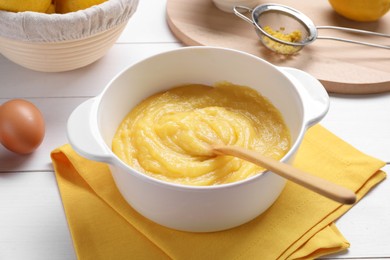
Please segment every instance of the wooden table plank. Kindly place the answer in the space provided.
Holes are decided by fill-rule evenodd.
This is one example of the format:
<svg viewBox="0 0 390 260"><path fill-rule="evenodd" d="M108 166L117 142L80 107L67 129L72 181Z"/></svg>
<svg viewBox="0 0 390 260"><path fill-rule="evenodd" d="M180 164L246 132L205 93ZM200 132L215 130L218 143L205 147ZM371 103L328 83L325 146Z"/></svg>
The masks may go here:
<svg viewBox="0 0 390 260"><path fill-rule="evenodd" d="M33 71L22 67L13 63L0 55L0 98L31 97L75 97L94 96L100 93L112 78L126 67L142 59L160 52L174 49L183 46L177 43L165 43L153 44L115 44L103 58L88 66L80 69L66 72L54 73L46 73Z"/></svg>

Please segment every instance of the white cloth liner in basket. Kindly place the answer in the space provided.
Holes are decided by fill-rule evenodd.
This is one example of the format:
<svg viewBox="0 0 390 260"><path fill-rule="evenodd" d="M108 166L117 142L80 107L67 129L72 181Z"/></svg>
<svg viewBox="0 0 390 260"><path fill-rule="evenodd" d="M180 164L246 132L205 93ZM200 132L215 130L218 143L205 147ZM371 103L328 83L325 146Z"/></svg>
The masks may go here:
<svg viewBox="0 0 390 260"><path fill-rule="evenodd" d="M96 5L86 9L74 12L63 14L45 14L34 12L22 12L16 13L0 11L0 37L21 41L34 42L50 42L69 41L88 37L94 34L105 31L127 21L136 10L138 0L109 0L99 5Z"/></svg>

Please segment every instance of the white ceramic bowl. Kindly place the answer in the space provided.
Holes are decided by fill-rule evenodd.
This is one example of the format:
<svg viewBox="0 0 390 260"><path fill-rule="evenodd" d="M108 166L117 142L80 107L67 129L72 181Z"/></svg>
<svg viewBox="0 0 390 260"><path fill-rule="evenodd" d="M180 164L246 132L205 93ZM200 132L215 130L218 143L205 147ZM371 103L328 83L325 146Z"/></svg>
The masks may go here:
<svg viewBox="0 0 390 260"><path fill-rule="evenodd" d="M257 57L238 51L228 49L211 47L186 47L156 55L130 66L113 79L101 94L84 102L73 111L68 122L68 136L70 143L77 153L89 159L108 163L118 189L129 204L141 214L153 221L170 228L187 231L202 232L222 230L238 226L251 220L266 210L278 198L285 184L285 180L270 171L239 182L217 186L193 187L164 182L145 175L133 169L120 160L111 150L112 139L120 123L129 111L141 101L155 93L186 83L199 83L211 85L221 80L252 87L268 98L281 112L291 132L292 147L282 161L291 162L307 128L316 123L326 114L329 106L329 98L324 88L315 78L297 69L277 67Z"/></svg>
<svg viewBox="0 0 390 260"><path fill-rule="evenodd" d="M111 0L89 8L75 12L63 14L48 14L29 12L12 13L0 10L0 53L13 62L27 68L38 71L47 72L59 72L73 70L83 67L92 63L103 57L116 41L120 35L136 9L138 4L138 0Z"/></svg>

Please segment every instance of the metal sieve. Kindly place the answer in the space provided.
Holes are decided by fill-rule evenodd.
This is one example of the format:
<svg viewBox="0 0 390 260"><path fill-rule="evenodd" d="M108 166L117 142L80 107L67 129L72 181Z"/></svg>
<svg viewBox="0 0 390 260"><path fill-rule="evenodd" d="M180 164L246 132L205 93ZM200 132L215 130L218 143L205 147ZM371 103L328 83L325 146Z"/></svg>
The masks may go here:
<svg viewBox="0 0 390 260"><path fill-rule="evenodd" d="M316 26L311 19L301 12L297 10L287 6L276 4L266 4L255 7L254 9L243 6L234 6L234 13L243 20L255 26L256 32L264 45L272 51L283 54L293 54L299 51L305 46L313 42L317 39L322 39L333 40L374 47L386 49L390 50L390 46L371 43L329 36L318 36L318 29L329 29L340 30L349 32L390 38L389 34L380 33L350 28L334 26ZM291 34L299 34L299 39L295 41L283 39ZM244 15L245 11L251 13L252 19L251 19ZM270 27L271 31L265 29Z"/></svg>

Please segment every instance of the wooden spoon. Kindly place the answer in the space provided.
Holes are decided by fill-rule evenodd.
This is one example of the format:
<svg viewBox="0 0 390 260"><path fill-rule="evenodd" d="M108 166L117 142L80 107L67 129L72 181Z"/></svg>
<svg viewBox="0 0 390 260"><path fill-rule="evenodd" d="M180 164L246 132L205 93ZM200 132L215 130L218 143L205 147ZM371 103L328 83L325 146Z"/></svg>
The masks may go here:
<svg viewBox="0 0 390 260"><path fill-rule="evenodd" d="M229 155L237 157L263 167L287 179L335 201L345 204L352 204L356 202L356 194L350 190L336 184L302 171L288 164L283 163L279 161L265 156L257 152L234 146L216 145L211 147L214 154L225 155Z"/></svg>

